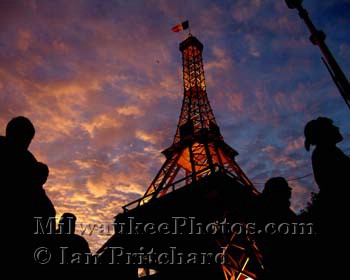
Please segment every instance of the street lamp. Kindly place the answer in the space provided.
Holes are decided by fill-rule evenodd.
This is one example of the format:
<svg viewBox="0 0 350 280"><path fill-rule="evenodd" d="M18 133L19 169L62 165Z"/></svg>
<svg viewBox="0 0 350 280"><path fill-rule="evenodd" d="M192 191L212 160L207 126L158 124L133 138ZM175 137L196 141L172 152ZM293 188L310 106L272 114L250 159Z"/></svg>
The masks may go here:
<svg viewBox="0 0 350 280"><path fill-rule="evenodd" d="M311 20L308 15L307 11L302 5L303 0L285 0L287 6L291 9L297 9L299 13L299 16L303 19L309 30L311 34L310 37L310 41L315 45L319 47L323 55L322 59L325 65L338 89L349 109L350 109L350 86L349 82L329 49L325 43L326 35L323 31L316 28Z"/></svg>
<svg viewBox="0 0 350 280"><path fill-rule="evenodd" d="M297 6L302 4L303 0L285 0L286 3L289 8L292 9L296 8Z"/></svg>

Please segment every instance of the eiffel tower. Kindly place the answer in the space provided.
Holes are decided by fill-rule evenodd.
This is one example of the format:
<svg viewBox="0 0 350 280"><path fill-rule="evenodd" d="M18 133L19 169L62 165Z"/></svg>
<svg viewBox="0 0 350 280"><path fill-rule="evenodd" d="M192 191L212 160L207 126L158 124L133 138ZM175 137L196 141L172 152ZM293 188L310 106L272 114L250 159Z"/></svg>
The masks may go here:
<svg viewBox="0 0 350 280"><path fill-rule="evenodd" d="M245 228L245 223L253 216L252 211L258 192L234 159L239 154L225 142L216 121L207 95L202 55L203 45L197 38L190 34L179 46L182 56L184 94L180 116L172 145L161 153L167 158L142 198L123 206L124 212L115 217L115 234L99 251L101 260L111 260L113 252L108 249L114 246L134 250L134 255L140 258L132 263L133 270L127 279L138 279L136 268L146 271L144 279L167 279L180 277L184 274L186 279L190 277L233 280L256 279L262 268L260 254L253 241L245 234L240 234ZM163 263L157 259L152 261L150 256L142 253L149 252L154 256L171 251L171 256L175 255L175 247L177 251L177 261ZM202 252L209 252L219 257L214 264L206 265L204 260L194 258L205 254ZM192 257L191 262L195 264L187 267L178 262L186 262L188 255ZM125 228L133 228L138 223L139 227L133 232L125 232ZM152 233L146 231L146 225L153 228ZM221 227L230 225L230 230L225 230ZM130 257L125 257L125 263L130 263ZM148 271L157 272L152 277ZM241 228L233 228L232 225L239 225ZM202 264L196 266L196 261Z"/></svg>

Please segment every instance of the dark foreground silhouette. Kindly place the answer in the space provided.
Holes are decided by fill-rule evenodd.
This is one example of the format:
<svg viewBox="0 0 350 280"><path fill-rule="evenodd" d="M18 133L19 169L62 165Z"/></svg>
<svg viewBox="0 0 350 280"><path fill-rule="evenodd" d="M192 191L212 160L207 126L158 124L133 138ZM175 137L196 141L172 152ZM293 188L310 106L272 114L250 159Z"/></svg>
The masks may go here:
<svg viewBox="0 0 350 280"><path fill-rule="evenodd" d="M297 216L290 208L291 188L283 177L275 177L268 180L262 192L257 198L254 212L257 229L262 230L263 234L253 236L263 256L264 272L258 277L263 280L286 279L295 279L301 273L306 277L314 277L324 255L318 253L321 246L325 251L332 251L334 247L343 246L343 240L337 239L332 222L348 218L344 209L347 202L345 191L350 185L349 173L350 169L350 159L335 145L344 139L339 131L330 119L321 117L307 123L304 130L305 138L305 146L308 151L311 146L315 146L312 156L312 164L315 180L319 187L319 192L313 196L313 200L301 215ZM37 161L35 157L29 150L29 146L35 135L35 128L29 119L21 116L11 119L6 128L6 136L0 136L0 167L1 173L0 180L5 198L12 202L10 208L2 208L5 218L5 223L10 226L11 231L5 233L5 237L11 240L10 247L6 249L8 259L16 259L16 263L35 264L39 262L33 258L33 253L39 248L44 247L49 249L52 253L52 257L48 264L58 264L62 265L75 264L95 264L94 259L89 263L81 263L82 256L91 254L87 241L75 233L76 218L74 214L68 213L63 214L56 229L55 217L56 213L55 208L43 187L49 175L49 169L47 165ZM283 223L290 224L300 222L312 222L315 226L315 235L295 235L281 233L271 234L266 230L266 225L270 223L279 224ZM120 279L123 279L122 272L125 267L120 266ZM135 279L135 267L132 267L132 274ZM132 236L128 236L128 241L132 243Z"/></svg>
<svg viewBox="0 0 350 280"><path fill-rule="evenodd" d="M290 269L291 261L294 255L295 245L294 236L281 231L273 232L277 229L269 225L279 225L283 223L290 225L297 221L297 216L290 208L290 202L292 190L287 181L282 177L273 177L267 181L257 203L257 213L256 213L258 228L262 234L257 234L256 239L264 259L264 272L260 279L281 279L284 272Z"/></svg>
<svg viewBox="0 0 350 280"><path fill-rule="evenodd" d="M87 259L91 253L88 243L82 236L75 234L76 220L76 216L71 213L64 213L61 217L58 225L57 236L57 243L59 248L60 254L60 264L85 264L86 261L82 262L82 261Z"/></svg>

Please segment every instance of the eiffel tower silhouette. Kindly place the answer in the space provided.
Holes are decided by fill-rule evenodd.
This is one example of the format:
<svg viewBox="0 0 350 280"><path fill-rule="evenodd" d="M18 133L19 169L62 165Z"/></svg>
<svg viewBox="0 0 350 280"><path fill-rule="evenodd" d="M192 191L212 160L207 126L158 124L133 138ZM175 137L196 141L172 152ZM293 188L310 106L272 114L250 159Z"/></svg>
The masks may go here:
<svg viewBox="0 0 350 280"><path fill-rule="evenodd" d="M109 248L116 247L134 252L134 259L119 251L117 255L125 263L130 264L126 279L138 279L136 269L142 269L146 271L144 279L174 279L184 275L185 279L192 277L210 279L256 279L262 269L261 256L253 240L245 232L246 222L253 217L254 204L259 193L234 159L239 154L225 142L216 121L207 95L202 56L203 44L196 38L190 34L179 46L182 56L184 96L175 136L172 145L163 152L166 160L142 198L123 206L123 212L115 217L115 235L98 251L101 261L105 263L111 260L116 252ZM162 253L177 257L163 262L157 259ZM198 257L203 256L205 252L217 257L215 261ZM151 276L150 271L158 272ZM145 252L151 252L151 256Z"/></svg>

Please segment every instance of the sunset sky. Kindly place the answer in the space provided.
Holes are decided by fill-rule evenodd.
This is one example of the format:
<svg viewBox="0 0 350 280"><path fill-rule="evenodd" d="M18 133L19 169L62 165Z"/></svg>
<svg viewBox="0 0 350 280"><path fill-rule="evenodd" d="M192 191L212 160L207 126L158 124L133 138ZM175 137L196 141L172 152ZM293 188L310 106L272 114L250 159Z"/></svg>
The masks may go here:
<svg viewBox="0 0 350 280"><path fill-rule="evenodd" d="M303 126L310 120L322 115L332 118L343 134L345 140L338 146L350 155L350 113L321 60L320 50L309 42L309 32L295 10L288 9L283 0L147 0L113 1L81 0L23 1L1 0L0 7L0 134L4 135L7 122L15 116L24 115L31 119L36 128L36 134L30 149L37 159L48 164L51 173L44 188L56 207L57 217L67 211L75 213L79 223L104 224L113 222L113 217L121 211L121 206L142 196L164 161L161 151L171 145L180 112L183 93L181 55L178 46L188 33L184 31L177 33L171 32L171 27L185 20L189 20L191 31L204 45L203 56L208 95L217 121L226 142L239 152L238 163L260 191L267 179L273 176L283 176L291 180L311 173L311 153L304 150ZM350 0L305 0L304 4L316 26L328 35L326 41L348 78L350 71ZM310 192L318 190L311 175L303 179L289 181L293 189L292 206L295 211L302 209L310 197ZM95 233L87 237L93 252L99 248L109 236Z"/></svg>

